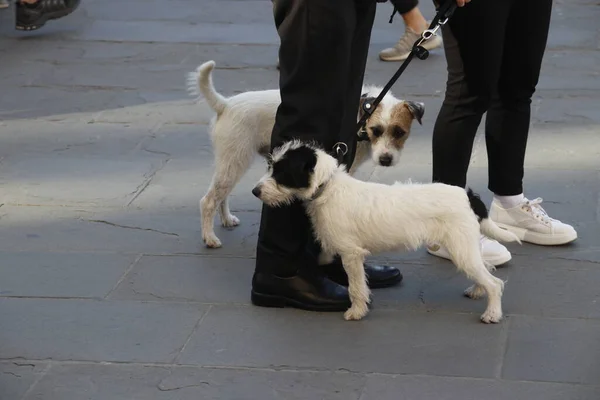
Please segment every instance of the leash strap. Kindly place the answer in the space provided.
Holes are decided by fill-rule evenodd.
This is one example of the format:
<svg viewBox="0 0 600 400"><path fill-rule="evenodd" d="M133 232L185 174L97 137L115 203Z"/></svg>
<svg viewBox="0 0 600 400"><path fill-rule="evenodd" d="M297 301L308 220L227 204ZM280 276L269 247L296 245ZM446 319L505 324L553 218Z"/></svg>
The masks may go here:
<svg viewBox="0 0 600 400"><path fill-rule="evenodd" d="M364 141L369 140L365 127L367 121L387 93L404 71L415 56L423 61L429 57L429 51L420 45L433 36L434 36L439 29L448 22L457 7L455 0L447 0L437 8L436 13L428 29L424 31L419 39L414 44L408 56L382 90L375 100L371 101L365 100L362 106L363 114L357 125L358 141ZM389 22L391 23L397 11L395 6ZM334 146L334 150L338 153L338 148ZM343 158L343 154L340 158L338 154L338 159Z"/></svg>

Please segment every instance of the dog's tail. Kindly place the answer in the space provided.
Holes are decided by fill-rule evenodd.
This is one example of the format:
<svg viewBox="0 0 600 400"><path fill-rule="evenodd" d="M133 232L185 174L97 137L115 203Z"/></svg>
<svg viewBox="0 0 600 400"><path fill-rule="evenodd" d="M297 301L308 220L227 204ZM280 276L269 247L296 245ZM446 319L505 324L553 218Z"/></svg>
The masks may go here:
<svg viewBox="0 0 600 400"><path fill-rule="evenodd" d="M480 221L480 227L481 231L484 235L496 240L504 242L515 242L522 243L516 235L509 231L501 228L493 221L489 217L488 211L485 205L478 195L473 192L469 187L467 190L467 194L471 208Z"/></svg>
<svg viewBox="0 0 600 400"><path fill-rule="evenodd" d="M215 90L212 80L212 75L211 73L215 66L215 62L211 60L200 65L195 71L188 74L187 87L191 95L197 96L202 93L210 107L219 115L224 111L227 105L227 99Z"/></svg>

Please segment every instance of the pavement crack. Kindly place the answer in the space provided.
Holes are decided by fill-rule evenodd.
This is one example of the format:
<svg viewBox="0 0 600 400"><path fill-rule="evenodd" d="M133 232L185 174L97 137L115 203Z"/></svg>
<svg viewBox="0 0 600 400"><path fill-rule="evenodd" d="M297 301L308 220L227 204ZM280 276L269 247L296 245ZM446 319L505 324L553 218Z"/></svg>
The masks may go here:
<svg viewBox="0 0 600 400"><path fill-rule="evenodd" d="M118 224L103 220L97 220L81 219L81 220L94 223L98 223L105 224L110 226L128 229L147 231L153 232L165 235L174 236L178 237L180 236L176 233L162 231L150 228L145 228L133 226L123 225Z"/></svg>
<svg viewBox="0 0 600 400"><path fill-rule="evenodd" d="M203 314L202 314L190 333L186 340L177 353L173 360L173 363L178 363L181 356L185 350L191 339L198 328L202 323L213 307L212 305L209 305Z"/></svg>
<svg viewBox="0 0 600 400"><path fill-rule="evenodd" d="M36 365L31 363L23 363L13 362L14 365L21 367L28 366L34 368L36 367Z"/></svg>
<svg viewBox="0 0 600 400"><path fill-rule="evenodd" d="M133 196L126 205L130 206L149 186L155 175L160 171L166 166L170 159L166 159L161 165L151 172L145 180L132 192Z"/></svg>
<svg viewBox="0 0 600 400"><path fill-rule="evenodd" d="M3 374L12 375L16 377L21 378L21 375L19 375L15 373L9 371L5 371L4 373L3 371Z"/></svg>
<svg viewBox="0 0 600 400"><path fill-rule="evenodd" d="M154 154L163 155L170 157L171 155L170 153L162 151L154 150L152 150L144 148L143 151Z"/></svg>
<svg viewBox="0 0 600 400"><path fill-rule="evenodd" d="M585 263L600 264L600 261L593 260L589 259L581 259L571 258L563 256L551 256L548 258L552 259L569 261Z"/></svg>
<svg viewBox="0 0 600 400"><path fill-rule="evenodd" d="M165 300L170 298L160 296L149 292L141 292L132 287L131 288L131 289L135 294L143 296L145 295L150 296L156 298L160 300Z"/></svg>
<svg viewBox="0 0 600 400"><path fill-rule="evenodd" d="M178 390L186 388L199 387L206 386L210 386L210 383L205 381L201 381L200 383L180 386L170 387L163 387L162 382L157 385L158 390L163 392L172 391Z"/></svg>
<svg viewBox="0 0 600 400"><path fill-rule="evenodd" d="M424 290L420 290L418 297L420 302L424 305L425 304L425 300L424 298L425 292Z"/></svg>
<svg viewBox="0 0 600 400"><path fill-rule="evenodd" d="M64 147L55 149L54 148L53 152L60 152L69 150L76 147L80 147L87 146L93 144L92 142L85 142L87 143L69 144Z"/></svg>

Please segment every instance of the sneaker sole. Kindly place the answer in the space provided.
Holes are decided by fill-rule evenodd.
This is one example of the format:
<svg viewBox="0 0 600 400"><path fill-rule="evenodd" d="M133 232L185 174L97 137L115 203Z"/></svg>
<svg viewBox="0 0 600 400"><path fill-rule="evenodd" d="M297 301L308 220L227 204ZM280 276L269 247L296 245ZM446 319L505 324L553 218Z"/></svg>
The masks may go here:
<svg viewBox="0 0 600 400"><path fill-rule="evenodd" d="M516 227L496 222L498 226L515 234L521 241L544 246L553 246L564 245L575 241L578 237L576 231L560 235L549 235L530 231L526 229Z"/></svg>
<svg viewBox="0 0 600 400"><path fill-rule="evenodd" d="M59 19L67 16L71 14L78 9L78 8L82 0L77 0L69 7L63 10L59 11L52 12L41 15L37 20L27 24L22 24L17 18L15 29L23 31L31 31L39 29L43 27L49 21Z"/></svg>
<svg viewBox="0 0 600 400"><path fill-rule="evenodd" d="M511 252L506 252L505 254L499 255L495 257L483 259L488 263L489 263L495 267L500 266L509 262L512 258ZM447 257L440 253L431 250L427 248L428 253L434 256L452 261L451 258Z"/></svg>

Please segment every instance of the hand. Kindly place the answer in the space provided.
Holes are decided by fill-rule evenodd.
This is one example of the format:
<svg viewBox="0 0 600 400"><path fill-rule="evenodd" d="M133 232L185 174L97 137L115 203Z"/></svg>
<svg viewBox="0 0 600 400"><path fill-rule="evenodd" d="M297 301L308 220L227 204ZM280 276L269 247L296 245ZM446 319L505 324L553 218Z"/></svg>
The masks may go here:
<svg viewBox="0 0 600 400"><path fill-rule="evenodd" d="M457 5L458 7L462 7L466 5L465 4L469 3L471 0L456 0Z"/></svg>

